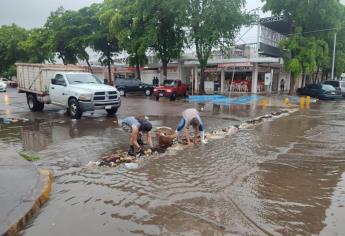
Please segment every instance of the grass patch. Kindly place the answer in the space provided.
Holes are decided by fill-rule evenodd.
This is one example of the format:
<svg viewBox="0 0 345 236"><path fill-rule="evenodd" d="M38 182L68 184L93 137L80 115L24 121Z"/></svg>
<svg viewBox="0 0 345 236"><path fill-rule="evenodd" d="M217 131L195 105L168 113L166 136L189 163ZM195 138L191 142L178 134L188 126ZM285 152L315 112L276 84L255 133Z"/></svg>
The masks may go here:
<svg viewBox="0 0 345 236"><path fill-rule="evenodd" d="M18 153L18 154L28 161L36 161L41 159L37 156L33 154L25 152L26 151L21 151L19 152Z"/></svg>

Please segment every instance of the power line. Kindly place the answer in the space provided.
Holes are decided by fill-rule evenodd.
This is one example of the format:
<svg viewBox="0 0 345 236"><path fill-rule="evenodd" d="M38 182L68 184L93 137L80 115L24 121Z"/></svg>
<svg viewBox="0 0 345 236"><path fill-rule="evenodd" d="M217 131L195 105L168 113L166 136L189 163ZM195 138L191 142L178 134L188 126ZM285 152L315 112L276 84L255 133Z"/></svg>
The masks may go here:
<svg viewBox="0 0 345 236"><path fill-rule="evenodd" d="M341 27L343 28L334 28L322 29L310 31L302 32L298 33L286 34L283 35L287 36L296 35L303 34L307 34L321 32L330 31L340 29L345 29L345 27Z"/></svg>

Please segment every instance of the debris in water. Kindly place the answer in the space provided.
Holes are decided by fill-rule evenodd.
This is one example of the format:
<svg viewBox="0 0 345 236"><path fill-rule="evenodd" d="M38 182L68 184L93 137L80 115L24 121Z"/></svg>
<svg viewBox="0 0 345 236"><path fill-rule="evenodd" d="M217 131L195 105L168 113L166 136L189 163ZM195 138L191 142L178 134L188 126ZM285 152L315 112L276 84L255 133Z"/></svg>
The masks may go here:
<svg viewBox="0 0 345 236"><path fill-rule="evenodd" d="M139 167L138 163L125 163L125 167L128 169L137 169Z"/></svg>

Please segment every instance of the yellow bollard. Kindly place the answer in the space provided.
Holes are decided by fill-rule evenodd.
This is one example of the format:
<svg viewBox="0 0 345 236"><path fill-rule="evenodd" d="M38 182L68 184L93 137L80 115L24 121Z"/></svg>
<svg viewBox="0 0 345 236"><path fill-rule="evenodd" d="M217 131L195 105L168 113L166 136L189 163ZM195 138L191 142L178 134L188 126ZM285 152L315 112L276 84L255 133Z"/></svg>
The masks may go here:
<svg viewBox="0 0 345 236"><path fill-rule="evenodd" d="M300 107L303 108L304 108L305 102L305 97L301 97L300 100Z"/></svg>
<svg viewBox="0 0 345 236"><path fill-rule="evenodd" d="M265 108L266 108L267 104L267 100L265 99L264 98L261 102L262 107Z"/></svg>
<svg viewBox="0 0 345 236"><path fill-rule="evenodd" d="M310 109L310 103L311 99L310 96L307 96L306 99L306 108L309 109Z"/></svg>
<svg viewBox="0 0 345 236"><path fill-rule="evenodd" d="M289 98L287 96L284 100L284 102L287 106L289 103Z"/></svg>

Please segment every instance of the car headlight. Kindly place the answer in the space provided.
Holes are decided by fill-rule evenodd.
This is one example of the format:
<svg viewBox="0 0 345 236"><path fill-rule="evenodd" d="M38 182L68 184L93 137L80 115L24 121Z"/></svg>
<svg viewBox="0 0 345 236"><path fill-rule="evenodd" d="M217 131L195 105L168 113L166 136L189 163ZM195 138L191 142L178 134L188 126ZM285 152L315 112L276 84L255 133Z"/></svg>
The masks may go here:
<svg viewBox="0 0 345 236"><path fill-rule="evenodd" d="M170 93L173 91L169 89L168 88L167 92Z"/></svg>
<svg viewBox="0 0 345 236"><path fill-rule="evenodd" d="M84 101L90 101L92 97L92 94L82 94L79 96L79 100Z"/></svg>

